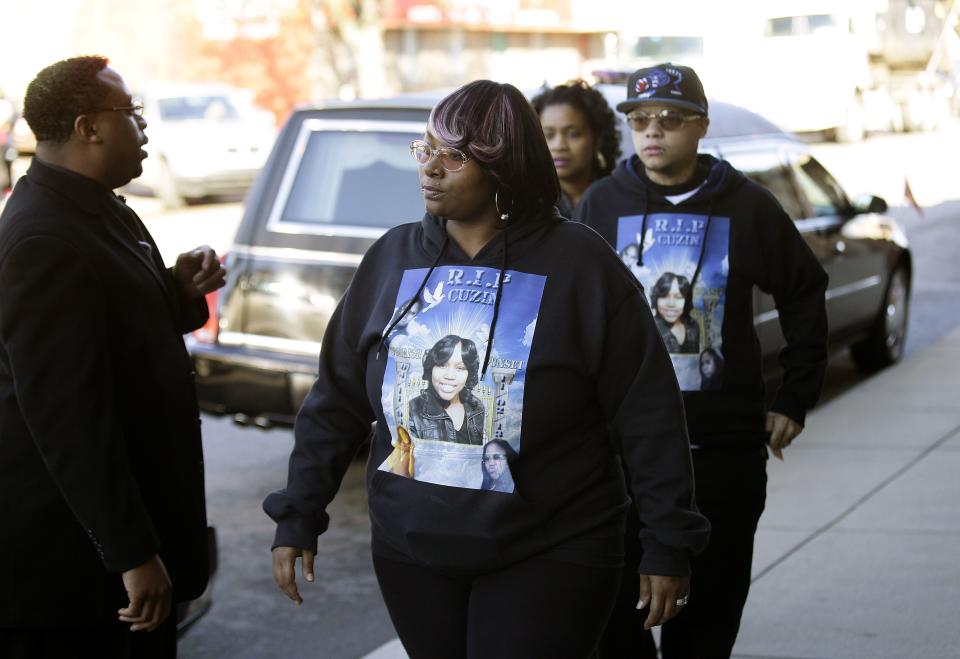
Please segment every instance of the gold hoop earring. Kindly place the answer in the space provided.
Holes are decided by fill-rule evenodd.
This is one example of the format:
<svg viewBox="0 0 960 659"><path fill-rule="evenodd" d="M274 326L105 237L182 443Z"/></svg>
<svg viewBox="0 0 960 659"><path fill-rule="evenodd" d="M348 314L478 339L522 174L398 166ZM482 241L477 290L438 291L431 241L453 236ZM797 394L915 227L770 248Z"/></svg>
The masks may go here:
<svg viewBox="0 0 960 659"><path fill-rule="evenodd" d="M507 224L509 221L509 213L501 212L499 205L498 196L498 192L495 192L495 207L497 212L499 216L499 223L503 225Z"/></svg>

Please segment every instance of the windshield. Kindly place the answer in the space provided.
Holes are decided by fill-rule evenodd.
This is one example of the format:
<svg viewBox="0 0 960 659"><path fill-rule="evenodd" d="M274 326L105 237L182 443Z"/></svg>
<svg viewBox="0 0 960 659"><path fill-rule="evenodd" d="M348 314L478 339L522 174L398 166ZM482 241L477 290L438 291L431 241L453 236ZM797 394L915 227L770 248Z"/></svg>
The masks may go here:
<svg viewBox="0 0 960 659"><path fill-rule="evenodd" d="M667 60L672 59L682 59L703 56L703 38L694 36L646 36L637 38L629 52L630 57L646 58Z"/></svg>
<svg viewBox="0 0 960 659"><path fill-rule="evenodd" d="M768 19L766 31L767 36L802 36L832 30L838 26L836 20L833 15L822 14L812 15L791 16Z"/></svg>
<svg viewBox="0 0 960 659"><path fill-rule="evenodd" d="M192 96L161 98L158 102L161 118L165 121L170 122L196 120L215 121L226 119L238 119L239 113L236 106L228 96L222 95L205 95L203 96Z"/></svg>
<svg viewBox="0 0 960 659"><path fill-rule="evenodd" d="M410 132L371 132L316 130L311 133L298 167L296 176L284 207L280 222L320 225L329 224L381 228L388 228L401 223L419 220L424 212L424 202L419 187L417 164L410 155L409 145L412 140L422 138L421 134Z"/></svg>

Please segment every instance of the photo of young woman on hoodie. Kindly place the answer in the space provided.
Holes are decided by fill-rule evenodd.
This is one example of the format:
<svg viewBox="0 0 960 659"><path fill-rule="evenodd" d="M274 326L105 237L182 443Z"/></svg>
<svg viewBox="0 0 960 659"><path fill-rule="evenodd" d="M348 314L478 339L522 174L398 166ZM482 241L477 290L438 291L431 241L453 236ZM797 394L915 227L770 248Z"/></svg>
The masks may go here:
<svg viewBox="0 0 960 659"><path fill-rule="evenodd" d="M699 361L699 369L701 377L701 384L700 389L704 391L711 390L717 390L722 389L724 360L717 349L712 348L708 348L700 354Z"/></svg>
<svg viewBox="0 0 960 659"><path fill-rule="evenodd" d="M428 439L474 445L483 445L484 411L480 401L473 395L472 390L479 381L480 362L474 341L454 335L448 335L439 340L423 357L423 376L428 384L422 394L409 402L409 431L414 438Z"/></svg>
<svg viewBox="0 0 960 659"><path fill-rule="evenodd" d="M391 335L391 344L396 347L400 347L408 343L412 337L419 336L426 334L428 330L421 324L417 321L416 317L423 310L423 305L419 299L412 299L403 302L397 309L395 316L391 319L391 323L396 320L395 326Z"/></svg>
<svg viewBox="0 0 960 659"><path fill-rule="evenodd" d="M689 315L692 308L692 299L690 282L686 277L667 271L659 277L650 292L651 305L657 327L670 353L700 353L700 329L698 323Z"/></svg>
<svg viewBox="0 0 960 659"><path fill-rule="evenodd" d="M666 350L639 284L596 232L555 212L560 186L540 122L523 93L509 84L477 80L458 89L435 105L422 138L412 142L426 213L420 222L394 226L369 248L327 327L319 357L318 377L298 414L286 487L267 496L263 508L278 524L273 546L273 572L279 588L293 601L302 601L294 570L301 556L309 582L319 537L329 526L328 508L357 451L377 422L366 465L374 569L392 622L410 659L468 657L582 659L594 652L618 592L624 550L623 525L627 509L635 502L642 522L636 538L645 551L638 571L650 580L648 625L662 624L687 602L690 558L707 544L709 525L696 509L681 394ZM490 406L488 446L412 438L414 475L387 462L396 449L397 427L418 425L417 410L401 403L421 396L424 381L437 382L436 399L458 394L467 428L473 349L480 364L472 394ZM425 302L417 318L432 332L399 348L390 345L391 323L399 299ZM462 363L463 374L451 378L435 371ZM499 482L509 474L512 492ZM621 464L629 465L629 486Z"/></svg>
<svg viewBox="0 0 960 659"><path fill-rule="evenodd" d="M640 280L641 275L640 256L640 246L636 243L629 243L620 250L619 255L621 260L631 273Z"/></svg>
<svg viewBox="0 0 960 659"><path fill-rule="evenodd" d="M492 440L484 446L481 466L482 472L482 479L481 490L503 492L510 493L514 491L514 483L510 468L510 462L516 459L517 454L509 444L503 440Z"/></svg>

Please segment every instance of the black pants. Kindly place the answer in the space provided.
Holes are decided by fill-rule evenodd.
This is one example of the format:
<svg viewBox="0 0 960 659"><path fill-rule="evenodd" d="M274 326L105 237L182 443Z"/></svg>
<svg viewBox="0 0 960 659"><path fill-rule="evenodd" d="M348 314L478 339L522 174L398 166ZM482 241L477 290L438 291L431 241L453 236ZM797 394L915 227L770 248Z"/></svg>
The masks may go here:
<svg viewBox="0 0 960 659"><path fill-rule="evenodd" d="M620 578L620 568L591 567L547 559L531 559L492 573L457 576L387 559L374 555L374 567L388 610L401 642L411 659L585 659L592 655L609 616Z"/></svg>
<svg viewBox="0 0 960 659"><path fill-rule="evenodd" d="M710 543L704 552L692 560L690 603L661 629L661 652L663 659L729 659L738 632L742 612L749 591L754 539L758 521L764 509L766 494L766 450L759 448L746 450L694 449L693 454L697 502L700 510L711 522ZM638 543L629 543L637 528L635 521L628 523L627 558L616 606L600 646L600 659L656 659L656 649L651 633L643 630L642 625L648 612L635 610L639 589L637 574L639 559Z"/></svg>
<svg viewBox="0 0 960 659"><path fill-rule="evenodd" d="M118 622L99 626L65 628L32 628L0 629L0 655L5 659L87 659L94 656L100 659L175 659L177 650L176 625L175 617L172 613L158 628L150 632L143 631L131 632L128 624Z"/></svg>

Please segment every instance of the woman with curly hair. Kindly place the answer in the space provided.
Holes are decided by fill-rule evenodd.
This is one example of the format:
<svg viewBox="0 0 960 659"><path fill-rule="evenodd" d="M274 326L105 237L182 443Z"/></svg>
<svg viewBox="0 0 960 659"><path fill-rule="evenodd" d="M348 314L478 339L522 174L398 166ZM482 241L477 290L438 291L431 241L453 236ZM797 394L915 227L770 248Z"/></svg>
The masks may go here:
<svg viewBox="0 0 960 659"><path fill-rule="evenodd" d="M544 91L532 99L532 103L539 117L561 185L561 195L557 205L562 215L570 217L581 196L592 182L611 173L621 155L618 120L601 93L582 80L576 80Z"/></svg>

